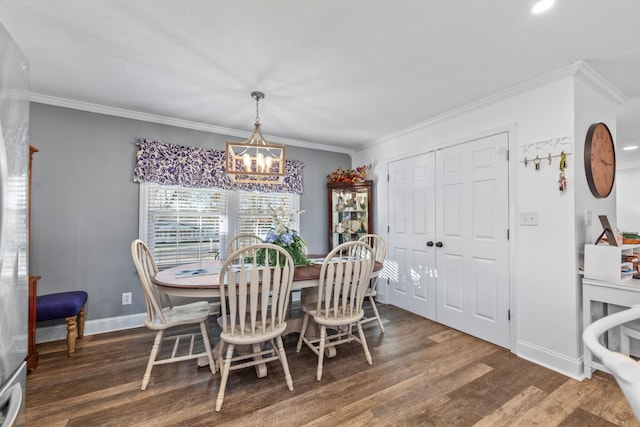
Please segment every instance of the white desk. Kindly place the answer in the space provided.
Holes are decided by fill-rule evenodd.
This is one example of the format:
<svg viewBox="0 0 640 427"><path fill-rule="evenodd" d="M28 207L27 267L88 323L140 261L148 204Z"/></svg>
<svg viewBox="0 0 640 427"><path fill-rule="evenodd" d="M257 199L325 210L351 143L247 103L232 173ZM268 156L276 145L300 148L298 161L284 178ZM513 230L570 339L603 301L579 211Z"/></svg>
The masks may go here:
<svg viewBox="0 0 640 427"><path fill-rule="evenodd" d="M634 279L617 282L608 282L585 278L582 280L583 300L583 329L592 322L592 312L591 308L592 302L598 302L603 304L604 315L607 315L607 304L611 304L626 307L636 304L640 304L640 280ZM594 370L598 369L608 372L602 364L594 360L590 351L583 343L584 361L584 373L586 377L590 379Z"/></svg>

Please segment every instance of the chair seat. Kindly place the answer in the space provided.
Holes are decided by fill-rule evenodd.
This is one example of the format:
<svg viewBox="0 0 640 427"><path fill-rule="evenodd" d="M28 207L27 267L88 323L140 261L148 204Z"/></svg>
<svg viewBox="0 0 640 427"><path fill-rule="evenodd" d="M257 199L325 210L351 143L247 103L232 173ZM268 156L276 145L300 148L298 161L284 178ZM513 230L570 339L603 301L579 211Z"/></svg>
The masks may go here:
<svg viewBox="0 0 640 427"><path fill-rule="evenodd" d="M194 322L203 321L207 319L210 313L210 307L207 301L200 301L183 305L163 308L162 312L167 323L163 325L160 321L145 325L149 328L155 330L160 329L164 329L175 326L185 324L193 324Z"/></svg>
<svg viewBox="0 0 640 427"><path fill-rule="evenodd" d="M369 288L365 293L365 297L373 297L377 296L377 291L374 289Z"/></svg>
<svg viewBox="0 0 640 427"><path fill-rule="evenodd" d="M353 323L361 319L364 315L364 311L362 308L354 313L345 313L340 309L336 314L333 309L326 315L318 315L316 309L316 304L301 307L303 312L307 313L314 318L314 321L319 324L329 326L340 326Z"/></svg>
<svg viewBox="0 0 640 427"><path fill-rule="evenodd" d="M220 336L225 342L236 345L246 345L263 342L283 335L287 326L286 322L283 322L279 327L271 330L269 325L265 333L248 334L242 335L238 333L233 334L226 332L221 332Z"/></svg>
<svg viewBox="0 0 640 427"><path fill-rule="evenodd" d="M245 333L245 336L241 335L237 332L232 334L223 330L220 334L220 336L225 342L234 344L235 345L245 345L257 343L272 339L278 336L282 336L287 328L286 322L284 322L278 327L272 330L271 329L271 322L268 318L265 325L265 332L258 332L255 334L251 334ZM218 317L217 322L219 326L222 330L223 326L222 317ZM248 325L250 318L248 315L245 321ZM227 324L231 323L229 315L227 317Z"/></svg>
<svg viewBox="0 0 640 427"><path fill-rule="evenodd" d="M36 321L43 321L71 317L76 316L86 303L88 298L87 292L83 291L71 291L45 295L37 296L36 311Z"/></svg>

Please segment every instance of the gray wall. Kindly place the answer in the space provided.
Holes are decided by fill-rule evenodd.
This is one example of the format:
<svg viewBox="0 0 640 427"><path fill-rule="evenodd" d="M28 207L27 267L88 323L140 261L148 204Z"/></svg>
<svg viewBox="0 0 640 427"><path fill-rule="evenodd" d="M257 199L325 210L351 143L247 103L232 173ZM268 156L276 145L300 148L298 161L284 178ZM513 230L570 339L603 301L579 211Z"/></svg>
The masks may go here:
<svg viewBox="0 0 640 427"><path fill-rule="evenodd" d="M138 237L139 186L132 178L137 148L134 141L140 137L182 145L224 149L225 140L241 140L239 138L35 103L31 103L30 143L39 149L33 160L32 220L30 274L43 276L37 287L39 295L70 290L86 290L89 294L87 319L91 320L144 312L145 308L130 251L131 241ZM301 208L306 211L301 218L300 232L308 243L312 253L322 253L328 250L327 233L326 176L337 167L351 168L351 160L348 155L288 146L286 158L304 161L304 193L301 197ZM133 291L133 305L121 306L121 293Z"/></svg>

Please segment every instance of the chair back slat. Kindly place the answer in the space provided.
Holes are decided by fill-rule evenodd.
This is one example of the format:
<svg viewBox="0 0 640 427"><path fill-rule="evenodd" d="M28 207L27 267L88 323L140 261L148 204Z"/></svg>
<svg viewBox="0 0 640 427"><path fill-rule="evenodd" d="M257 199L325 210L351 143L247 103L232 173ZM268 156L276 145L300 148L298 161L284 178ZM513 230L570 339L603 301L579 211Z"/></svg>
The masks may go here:
<svg viewBox="0 0 640 427"><path fill-rule="evenodd" d="M330 252L322 266L320 275L316 311L321 317L337 319L345 315L354 316L361 312L365 292L374 267L374 256L372 248L367 244L363 242L352 241L339 245Z"/></svg>
<svg viewBox="0 0 640 427"><path fill-rule="evenodd" d="M262 310L258 313L261 315L261 325L264 326L270 323L269 320L273 323L274 319L269 317L269 312L275 312L278 310ZM261 297L260 303L260 307L269 307L270 296L268 292L263 292L256 296ZM267 268L262 271L263 273L262 280L270 284L272 280L272 270ZM276 293L275 289L271 289L271 293ZM260 333L264 333L267 331L263 329ZM257 268L254 272L258 273ZM277 302L277 295L276 300Z"/></svg>
<svg viewBox="0 0 640 427"><path fill-rule="evenodd" d="M269 269L263 270L264 275L261 277L259 269L253 268L250 275L251 279L250 288L251 302L250 307L252 323L251 324L251 333L255 334L260 326L264 324L260 308L263 307L261 289L261 280L269 281L270 279L269 275L270 271ZM264 328L263 330L259 332L264 332ZM261 318L259 319L259 314Z"/></svg>
<svg viewBox="0 0 640 427"><path fill-rule="evenodd" d="M293 259L284 249L276 245L264 243L241 248L232 254L223 265L220 275L220 285L222 320L223 331L233 335L237 334L242 336L263 334L281 327L285 320L293 278L294 268ZM259 265L257 261L260 251L264 251L264 259L268 262L272 259L276 260L274 265Z"/></svg>
<svg viewBox="0 0 640 427"><path fill-rule="evenodd" d="M238 297L237 294L238 288L235 286L226 289L226 300L223 291L222 287L220 288L221 298L221 309L224 313L224 316L222 317L223 323L223 330L227 330L229 328L233 329L236 322L237 316L237 304L232 304L228 306L228 313L223 311L227 308L226 301L232 301L236 301ZM229 274L225 271L221 269L220 277L221 281L223 274ZM233 282L235 282L235 276L230 279Z"/></svg>
<svg viewBox="0 0 640 427"><path fill-rule="evenodd" d="M362 263L354 260L350 260L346 262L346 270L345 275L346 279L344 284L345 288L344 293L349 297L342 300L348 300L349 304L344 303L343 312L350 316L354 315L356 310L362 305L358 303L359 294L358 296L358 290L363 288L354 285L361 282L359 271L361 271Z"/></svg>
<svg viewBox="0 0 640 427"><path fill-rule="evenodd" d="M233 311L233 305L237 303L237 310L234 310L237 317L233 316L232 330L234 330L236 325L240 328L241 331L244 331L246 320L246 315L241 315L241 313L245 314L247 309L247 272L248 272L246 264L242 260L239 272L236 278L237 282L237 299L234 304L228 303Z"/></svg>

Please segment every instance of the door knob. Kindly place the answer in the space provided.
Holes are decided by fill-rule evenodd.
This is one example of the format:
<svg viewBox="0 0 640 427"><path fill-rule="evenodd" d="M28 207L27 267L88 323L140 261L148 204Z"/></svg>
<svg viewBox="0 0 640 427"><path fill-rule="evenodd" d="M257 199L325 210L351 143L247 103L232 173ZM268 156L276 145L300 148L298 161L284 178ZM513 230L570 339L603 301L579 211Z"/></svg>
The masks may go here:
<svg viewBox="0 0 640 427"><path fill-rule="evenodd" d="M441 242L437 242L435 245L440 248L443 247L443 243Z"/></svg>
<svg viewBox="0 0 640 427"><path fill-rule="evenodd" d="M433 241L428 241L426 244L426 246L431 247L435 244L434 243Z"/></svg>

